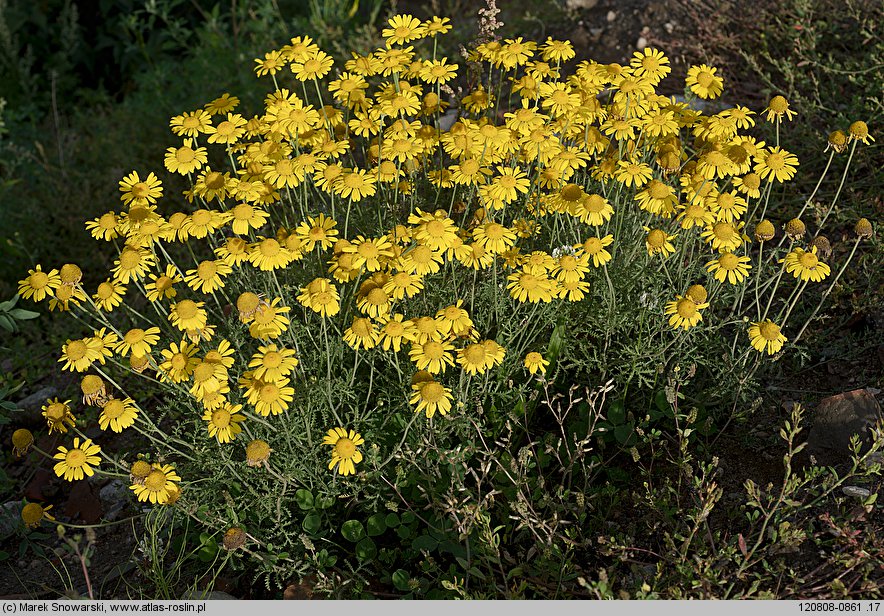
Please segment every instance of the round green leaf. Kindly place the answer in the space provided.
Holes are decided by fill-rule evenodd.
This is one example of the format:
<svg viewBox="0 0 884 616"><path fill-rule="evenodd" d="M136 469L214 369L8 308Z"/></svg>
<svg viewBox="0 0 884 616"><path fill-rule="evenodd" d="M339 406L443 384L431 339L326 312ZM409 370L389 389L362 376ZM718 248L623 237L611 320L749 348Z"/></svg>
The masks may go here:
<svg viewBox="0 0 884 616"><path fill-rule="evenodd" d="M314 504L314 498L312 494L309 490L303 489L298 489L295 494L295 499L300 509L304 510L308 510L313 508Z"/></svg>
<svg viewBox="0 0 884 616"><path fill-rule="evenodd" d="M396 528L400 523L399 518L397 514L393 512L390 513L385 516L385 523L388 528Z"/></svg>
<svg viewBox="0 0 884 616"><path fill-rule="evenodd" d="M384 514L379 513L371 516L366 523L367 534L370 536L378 536L384 533L387 529L387 525Z"/></svg>
<svg viewBox="0 0 884 616"><path fill-rule="evenodd" d="M362 561L369 561L374 559L377 555L377 549L373 540L369 537L365 537L357 543L355 551L358 558Z"/></svg>
<svg viewBox="0 0 884 616"><path fill-rule="evenodd" d="M342 535L348 540L355 543L362 539L365 535L365 529L362 523L357 520L349 520L344 522L341 529Z"/></svg>
<svg viewBox="0 0 884 616"><path fill-rule="evenodd" d="M312 534L317 534L321 527L321 519L318 513L310 513L303 519L302 527L307 533Z"/></svg>
<svg viewBox="0 0 884 616"><path fill-rule="evenodd" d="M411 590L409 583L410 576L409 576L408 572L402 569L397 569L392 575L392 581L395 587L400 591L407 592Z"/></svg>
<svg viewBox="0 0 884 616"><path fill-rule="evenodd" d="M438 541L432 537L425 535L420 535L413 540L412 544L412 548L419 551L422 550L430 551L435 549L438 545Z"/></svg>

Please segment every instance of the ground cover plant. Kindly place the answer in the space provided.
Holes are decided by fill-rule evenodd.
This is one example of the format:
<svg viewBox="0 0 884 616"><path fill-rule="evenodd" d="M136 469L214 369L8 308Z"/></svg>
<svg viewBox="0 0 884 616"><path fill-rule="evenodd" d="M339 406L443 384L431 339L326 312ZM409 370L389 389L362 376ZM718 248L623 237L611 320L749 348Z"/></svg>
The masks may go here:
<svg viewBox="0 0 884 616"><path fill-rule="evenodd" d="M828 549L827 567L848 558L851 585L831 586L825 566L788 586L789 593L826 579L825 593L880 592L880 539L838 531L833 540L805 521L848 480L873 481L881 434L844 469L793 469L804 411L796 405L783 431L785 472L779 490L747 482L745 510L709 525L721 495L716 461L696 458L713 450L717 433L758 398L758 373L797 342L875 230L866 218L855 220L848 251L836 262L822 231L836 206L856 152L874 140L861 118L828 135L826 170L801 208L780 221L768 218L800 164L788 150L788 131L796 112L781 95L757 112L736 104L712 115L696 110L695 99L718 100L726 86L715 68L702 64L687 69L685 102L654 91L671 69L664 53L648 47L627 65L576 62L570 42L494 38L494 12L484 13L483 37L457 62L437 53L449 20L393 16L381 33L387 45L337 64L306 35L256 59L254 69L269 90L257 114L244 114L234 92L172 117L164 170L134 169L119 180L120 207L87 222L86 229L112 254L109 272L83 271L73 263L34 267L18 285L21 296L70 315L73 329L59 356L60 369L77 375L80 391L45 402L46 429L69 439L56 451L44 452L59 477L78 482L95 472L128 480L133 498L150 505L143 572L158 581L169 554L183 548L165 533L170 526L198 540L198 552L215 570L245 571L270 590L304 577L315 590L343 597L388 592L421 597L616 596L765 596L794 565L782 555L810 542ZM84 433L95 426L105 433L137 432L141 451L115 451ZM808 228L805 215L829 173L839 179L822 220ZM626 506L645 510L643 522L606 535L607 522ZM52 511L32 502L22 512L27 525L39 525ZM644 481L644 502L620 490L637 473ZM773 124L776 139L767 144L751 134L759 121ZM12 436L18 454L33 447L33 434L21 429ZM854 524L876 511L871 495L847 519ZM622 562L614 578L598 566L609 558ZM666 461L672 470L661 476L651 470ZM142 386L161 395L138 399Z"/></svg>

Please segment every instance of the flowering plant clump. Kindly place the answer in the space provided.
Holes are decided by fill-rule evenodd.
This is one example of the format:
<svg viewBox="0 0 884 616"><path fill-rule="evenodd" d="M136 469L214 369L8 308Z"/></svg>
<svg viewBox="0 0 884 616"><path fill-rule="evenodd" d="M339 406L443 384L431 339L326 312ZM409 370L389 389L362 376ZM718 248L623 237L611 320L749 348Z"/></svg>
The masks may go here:
<svg viewBox="0 0 884 616"><path fill-rule="evenodd" d="M671 69L662 51L637 51L628 66L570 62L576 54L568 41L491 40L475 47L460 64L437 54L437 39L451 29L447 19L398 15L382 33L387 46L339 64L304 35L256 60L255 73L273 85L259 114L245 114L230 93L170 120L174 141L163 156L165 170L188 183L182 196L172 195L158 171L131 171L119 183L121 205L85 225L92 237L110 250L108 273L83 272L74 264L30 270L20 284L20 295L75 317L76 330L60 351L60 369L83 375L76 401L48 400L44 409L48 430L66 435L90 424L106 431L138 430L146 438L144 452L112 452L79 437L55 454L57 474L73 482L93 473L122 471L138 501L179 509L220 539L234 527L242 533L235 555L280 578L335 563L329 548L317 551L311 538L337 533L338 499L354 503L365 516L411 507L405 497L436 505L438 529L452 529L438 495L475 461L465 443L494 442L507 422L536 419L539 390L575 378L612 380L620 397L654 392L659 376L685 362L729 383L748 382L764 357L789 348L805 331L791 320L802 297L827 294L848 264L832 265L799 221L814 195L782 235L766 217L774 189L795 176L799 160L785 149L750 136L756 113L739 105L709 116L691 107L690 97L719 98L726 82L714 67L692 66L686 80L688 103L654 90ZM355 557L366 562L390 521L366 536L348 519L340 532L357 543ZM439 486L409 486L407 474L419 465L434 466ZM763 113L778 126L796 113L778 96ZM830 156L872 139L862 124ZM160 389L163 405L138 400L139 382ZM862 220L849 258L872 227ZM470 85L466 95L455 97L455 85Z"/></svg>

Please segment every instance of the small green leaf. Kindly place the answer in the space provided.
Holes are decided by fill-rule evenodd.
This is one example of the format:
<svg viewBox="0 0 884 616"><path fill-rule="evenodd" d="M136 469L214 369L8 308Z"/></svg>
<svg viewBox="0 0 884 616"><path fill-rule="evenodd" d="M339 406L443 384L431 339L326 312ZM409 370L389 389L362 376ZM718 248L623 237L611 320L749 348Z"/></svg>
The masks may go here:
<svg viewBox="0 0 884 616"><path fill-rule="evenodd" d="M17 327L14 321L5 315L0 313L0 326L8 332L12 333L16 331Z"/></svg>
<svg viewBox="0 0 884 616"><path fill-rule="evenodd" d="M365 537L357 543L355 551L358 559L362 561L369 561L374 559L377 555L377 548L373 540L369 537Z"/></svg>
<svg viewBox="0 0 884 616"><path fill-rule="evenodd" d="M401 520L402 524L410 524L414 522L417 518L413 512L409 511L404 511L401 516Z"/></svg>
<svg viewBox="0 0 884 616"><path fill-rule="evenodd" d="M304 519L302 523L302 528L308 533L312 535L317 534L321 527L321 519L319 513L309 513Z"/></svg>
<svg viewBox="0 0 884 616"><path fill-rule="evenodd" d="M370 536L378 536L384 533L387 529L387 525L384 514L379 513L371 516L366 523L367 534Z"/></svg>
<svg viewBox="0 0 884 616"><path fill-rule="evenodd" d="M349 520L344 522L341 529L342 535L348 540L355 543L362 539L365 535L365 529L361 521L355 520Z"/></svg>
<svg viewBox="0 0 884 616"><path fill-rule="evenodd" d="M397 569L392 575L392 582L397 589L404 592L408 592L412 589L409 584L410 578L408 572L402 569Z"/></svg>
<svg viewBox="0 0 884 616"><path fill-rule="evenodd" d="M412 548L419 551L423 550L430 551L435 549L438 545L438 541L435 539L427 535L420 535L413 540L412 544Z"/></svg>
<svg viewBox="0 0 884 616"><path fill-rule="evenodd" d="M314 504L314 498L312 494L309 490L303 489L298 489L295 494L295 499L300 509L305 510L309 510L313 508Z"/></svg>
<svg viewBox="0 0 884 616"><path fill-rule="evenodd" d="M390 512L392 513L387 514L385 518L385 523L388 528L396 528L400 523L398 515L394 512Z"/></svg>
<svg viewBox="0 0 884 616"><path fill-rule="evenodd" d="M27 320L36 318L40 316L40 313L23 309L17 308L9 311L8 314L12 317L18 320Z"/></svg>
<svg viewBox="0 0 884 616"><path fill-rule="evenodd" d="M634 428L633 422L629 422L625 424L614 427L614 435L618 443L625 445L631 444L629 438L633 436Z"/></svg>
<svg viewBox="0 0 884 616"><path fill-rule="evenodd" d="M612 404L608 412L607 417L608 421L614 425L617 426L624 423L626 418L626 413L624 404L622 400L615 400Z"/></svg>

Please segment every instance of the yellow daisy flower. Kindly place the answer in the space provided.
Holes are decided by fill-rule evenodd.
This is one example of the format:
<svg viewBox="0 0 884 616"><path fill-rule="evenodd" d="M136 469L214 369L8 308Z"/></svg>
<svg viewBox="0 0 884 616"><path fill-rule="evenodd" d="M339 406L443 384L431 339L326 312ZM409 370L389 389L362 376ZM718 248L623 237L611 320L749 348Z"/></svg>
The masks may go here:
<svg viewBox="0 0 884 616"><path fill-rule="evenodd" d="M101 450L100 446L93 444L91 440L87 438L81 445L80 438L75 438L71 450L63 446L58 446L58 452L52 457L59 461L54 466L54 471L58 477L62 477L67 481L81 480L86 476L94 475L93 466L97 466L101 463L98 455Z"/></svg>
<svg viewBox="0 0 884 616"><path fill-rule="evenodd" d="M362 461L363 457L357 447L365 443L361 435L353 430L348 431L343 428L337 427L328 431L327 435L323 437L323 444L332 446L332 453L328 468L333 471L337 468L338 474L344 476L355 474L355 465Z"/></svg>

